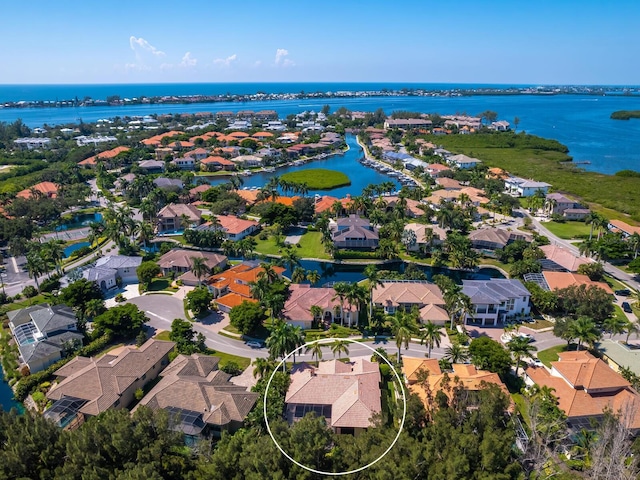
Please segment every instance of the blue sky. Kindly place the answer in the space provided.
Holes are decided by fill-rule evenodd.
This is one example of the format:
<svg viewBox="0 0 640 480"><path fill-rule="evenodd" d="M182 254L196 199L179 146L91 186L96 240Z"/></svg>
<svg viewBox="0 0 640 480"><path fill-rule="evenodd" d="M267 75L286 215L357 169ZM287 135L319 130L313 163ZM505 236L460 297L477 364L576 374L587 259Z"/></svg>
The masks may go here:
<svg viewBox="0 0 640 480"><path fill-rule="evenodd" d="M565 84L640 84L640 27L640 0L597 1L593 0L479 1L355 1L351 0L312 2L302 0L222 2L218 1L120 1L35 0L28 2L3 2L0 55L0 84L35 83L294 82L334 81Z"/></svg>

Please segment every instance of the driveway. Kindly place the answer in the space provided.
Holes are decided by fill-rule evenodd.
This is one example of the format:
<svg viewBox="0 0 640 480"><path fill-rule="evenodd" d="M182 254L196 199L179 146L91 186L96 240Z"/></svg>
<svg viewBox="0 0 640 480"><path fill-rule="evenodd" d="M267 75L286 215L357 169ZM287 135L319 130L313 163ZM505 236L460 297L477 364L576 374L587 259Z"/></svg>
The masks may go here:
<svg viewBox="0 0 640 480"><path fill-rule="evenodd" d="M170 330L172 321L177 318L187 320L184 314L183 301L171 295L159 294L149 294L130 299L129 298L128 303L132 303L138 306L141 310L145 312L150 319L149 325L157 329L166 330Z"/></svg>

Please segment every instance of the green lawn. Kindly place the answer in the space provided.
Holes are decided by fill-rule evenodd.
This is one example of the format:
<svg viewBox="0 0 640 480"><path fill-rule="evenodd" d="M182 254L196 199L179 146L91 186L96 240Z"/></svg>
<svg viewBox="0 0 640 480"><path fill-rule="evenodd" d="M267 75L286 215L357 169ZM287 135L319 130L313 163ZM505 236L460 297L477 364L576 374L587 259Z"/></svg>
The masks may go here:
<svg viewBox="0 0 640 480"><path fill-rule="evenodd" d="M558 353L563 352L567 350L567 344L562 344L564 345L560 345L538 352L537 355L538 359L545 365L550 368L552 362L559 360Z"/></svg>
<svg viewBox="0 0 640 480"><path fill-rule="evenodd" d="M547 320L541 319L536 319L536 322L532 324L522 324L527 328L529 328L535 330L539 330L551 327L555 326L554 325L553 323Z"/></svg>
<svg viewBox="0 0 640 480"><path fill-rule="evenodd" d="M626 315L620 306L614 304L614 313L617 318L622 321L626 322L628 319Z"/></svg>
<svg viewBox="0 0 640 480"><path fill-rule="evenodd" d="M322 234L319 232L306 232L301 238L299 243L300 247L295 249L296 253L302 258L309 258L330 259L330 257L324 250L321 240ZM257 243L256 252L258 253L270 255L281 255L283 248L276 245L274 237L270 237L266 240L260 240L258 236L255 237Z"/></svg>
<svg viewBox="0 0 640 480"><path fill-rule="evenodd" d="M177 290L170 287L171 283L171 279L164 277L159 278L154 278L146 291L152 292L157 291L161 291L165 290L173 292Z"/></svg>
<svg viewBox="0 0 640 480"><path fill-rule="evenodd" d="M605 280L608 285L615 291L616 290L621 290L629 288L624 284L616 279L608 275L605 275Z"/></svg>
<svg viewBox="0 0 640 480"><path fill-rule="evenodd" d="M541 223L545 227L558 237L565 239L588 238L591 228L591 226L579 221L568 221L564 223L560 223L553 221Z"/></svg>
<svg viewBox="0 0 640 480"><path fill-rule="evenodd" d="M351 185L351 181L347 175L338 171L326 169L307 169L286 173L281 176L281 180L286 181L291 183L306 184L309 189L316 190L328 190L339 187Z"/></svg>
<svg viewBox="0 0 640 480"><path fill-rule="evenodd" d="M154 338L158 340L169 341L170 341L170 331L166 331L166 330L157 334Z"/></svg>

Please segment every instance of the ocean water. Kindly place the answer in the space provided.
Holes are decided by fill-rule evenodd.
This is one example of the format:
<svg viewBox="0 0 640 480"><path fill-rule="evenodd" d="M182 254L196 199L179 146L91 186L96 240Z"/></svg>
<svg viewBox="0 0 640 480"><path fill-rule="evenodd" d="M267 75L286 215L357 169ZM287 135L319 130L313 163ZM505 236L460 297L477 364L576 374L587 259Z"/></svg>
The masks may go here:
<svg viewBox="0 0 640 480"><path fill-rule="evenodd" d="M444 114L465 113L474 115L489 109L497 112L500 118L512 122L516 116L520 119L519 130L557 140L567 145L574 160L591 164L580 165L585 169L609 174L625 169L640 170L640 120L619 121L608 118L613 111L624 109L640 110L640 96L544 95L480 95L461 97L373 97L263 101L259 102L227 102L203 104L170 104L109 107L28 108L18 109L0 108L0 121L10 122L20 118L31 127L79 122L93 122L102 118L168 113L184 113L270 109L275 110L282 116L307 110L319 110L327 103L333 110L343 106L351 110L372 111L382 107L387 114L399 109ZM0 86L0 99L12 98L26 100L84 97L103 98L112 93L123 96L208 93L296 92L302 90L308 91L367 90L382 88L403 88L404 84L206 84L47 86ZM432 88L472 88L464 85L431 84ZM478 89L484 85L473 85Z"/></svg>

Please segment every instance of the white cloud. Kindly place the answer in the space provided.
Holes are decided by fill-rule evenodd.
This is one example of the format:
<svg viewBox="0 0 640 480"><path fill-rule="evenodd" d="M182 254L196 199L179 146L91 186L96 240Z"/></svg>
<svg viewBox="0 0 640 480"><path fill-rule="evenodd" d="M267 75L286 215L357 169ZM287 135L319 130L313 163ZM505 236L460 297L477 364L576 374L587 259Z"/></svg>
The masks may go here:
<svg viewBox="0 0 640 480"><path fill-rule="evenodd" d="M277 49L275 57L275 64L278 65L286 67L295 65L295 62L294 62L288 58L286 58L289 54L288 50L284 49Z"/></svg>
<svg viewBox="0 0 640 480"><path fill-rule="evenodd" d="M228 67L234 62L237 60L237 55L233 54L224 59L220 58L214 60L213 63L216 65L225 66L223 67Z"/></svg>
<svg viewBox="0 0 640 480"><path fill-rule="evenodd" d="M141 37L137 38L132 35L129 40L131 49L138 54L141 49L145 51L149 52L156 56L160 57L161 56L165 56L164 52L159 50L148 42L148 41Z"/></svg>
<svg viewBox="0 0 640 480"><path fill-rule="evenodd" d="M186 52L181 61L180 66L183 67L192 67L196 66L197 62L197 59L191 57L191 53L190 52Z"/></svg>

